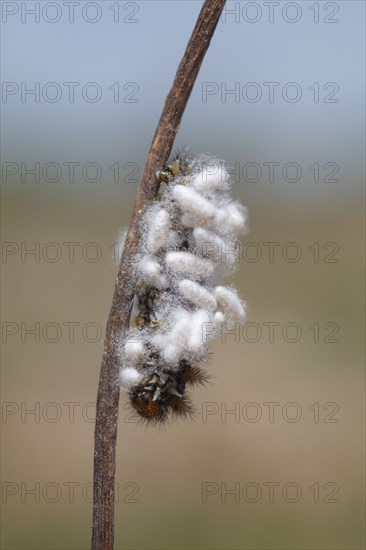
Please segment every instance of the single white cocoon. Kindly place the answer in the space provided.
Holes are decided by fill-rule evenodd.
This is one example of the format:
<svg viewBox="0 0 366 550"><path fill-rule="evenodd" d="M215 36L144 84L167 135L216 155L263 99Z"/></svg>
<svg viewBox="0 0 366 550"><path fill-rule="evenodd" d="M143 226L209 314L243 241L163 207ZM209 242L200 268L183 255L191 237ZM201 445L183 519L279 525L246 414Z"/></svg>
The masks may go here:
<svg viewBox="0 0 366 550"><path fill-rule="evenodd" d="M214 264L209 260L203 260L200 258L189 252L181 251L167 252L165 259L166 264L170 269L181 274L194 278L209 277L214 272Z"/></svg>
<svg viewBox="0 0 366 550"><path fill-rule="evenodd" d="M210 321L209 313L205 310L201 309L194 314L191 319L190 326L190 330L188 340L188 347L191 352L197 352L205 349L205 346L207 338L207 325Z"/></svg>
<svg viewBox="0 0 366 550"><path fill-rule="evenodd" d="M169 239L170 235L170 216L168 212L164 209L159 207L153 210L150 215L150 219L148 225L147 237L146 246L148 252L153 253L157 251L166 244Z"/></svg>
<svg viewBox="0 0 366 550"><path fill-rule="evenodd" d="M233 201L219 209L215 218L214 224L213 224L216 229L224 234L228 232L232 232L237 235L244 231L247 217L247 212L246 208L239 203Z"/></svg>
<svg viewBox="0 0 366 550"><path fill-rule="evenodd" d="M144 346L142 342L140 341L135 341L131 340L126 342L124 348L125 355L128 360L137 360L143 355L144 351Z"/></svg>
<svg viewBox="0 0 366 550"><path fill-rule="evenodd" d="M158 261L151 256L147 255L142 257L138 264L139 271L146 282L157 288L166 288L168 285L166 278L162 273L161 267Z"/></svg>
<svg viewBox="0 0 366 550"><path fill-rule="evenodd" d="M195 239L199 252L204 256L209 258L218 263L222 262L225 257L225 251L226 245L224 241L215 233L211 231L205 229L201 227L196 227L193 231L193 235Z"/></svg>
<svg viewBox="0 0 366 550"><path fill-rule="evenodd" d="M121 386L123 390L129 390L134 386L138 384L142 380L143 376L140 372L136 369L132 367L127 367L120 370L120 378Z"/></svg>
<svg viewBox="0 0 366 550"><path fill-rule="evenodd" d="M226 212L228 216L229 222L232 228L235 233L240 233L244 230L247 219L247 210L244 206L237 202L233 202L226 206Z"/></svg>
<svg viewBox="0 0 366 550"><path fill-rule="evenodd" d="M183 185L178 184L173 187L172 194L173 198L178 202L182 210L199 220L204 220L206 221L214 219L217 212L217 209L210 201L203 197L193 189Z"/></svg>
<svg viewBox="0 0 366 550"><path fill-rule="evenodd" d="M208 290L207 290L201 285L189 279L185 279L179 282L178 288L181 294L188 300L193 304L199 307L206 308L211 311L215 310L217 306L216 300Z"/></svg>
<svg viewBox="0 0 366 550"><path fill-rule="evenodd" d="M231 289L221 286L216 286L213 293L215 297L219 307L228 318L240 321L243 321L245 317L245 312L244 303L240 299L235 290Z"/></svg>
<svg viewBox="0 0 366 550"><path fill-rule="evenodd" d="M224 190L228 188L229 176L224 166L224 162L219 162L216 164L208 164L203 166L202 170L194 175L191 180L191 184L194 189L200 193L206 194L211 193L219 189Z"/></svg>
<svg viewBox="0 0 366 550"><path fill-rule="evenodd" d="M157 334L152 338L152 342L161 352L162 356L165 361L175 363L179 361L187 350L187 339L191 325L192 314L186 310L180 309L172 314L172 329L163 334Z"/></svg>

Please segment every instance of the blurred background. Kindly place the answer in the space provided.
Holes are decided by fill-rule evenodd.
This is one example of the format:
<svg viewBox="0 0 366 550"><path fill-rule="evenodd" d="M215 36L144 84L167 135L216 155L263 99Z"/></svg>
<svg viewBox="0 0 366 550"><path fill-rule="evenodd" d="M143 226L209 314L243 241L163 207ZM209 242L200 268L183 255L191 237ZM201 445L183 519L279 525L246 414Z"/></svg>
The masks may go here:
<svg viewBox="0 0 366 550"><path fill-rule="evenodd" d="M177 137L176 146L189 146L194 154L209 152L224 158L233 171L233 193L249 208L250 232L243 240L237 274L227 283L234 283L250 309L246 325L235 334L223 334L212 347L213 355L207 369L215 378L207 389L191 393L197 413L195 422L178 422L159 430L141 427L130 418L123 395L120 406L117 458L116 549L229 549L358 550L364 548L364 423L363 324L364 206L364 3L358 1L316 2L228 2L200 72ZM2 354L2 548L9 550L85 550L90 546L94 413L105 326L114 289L116 241L120 230L127 225L150 144L166 96L203 2L199 1L87 1L73 2L2 2Z"/></svg>

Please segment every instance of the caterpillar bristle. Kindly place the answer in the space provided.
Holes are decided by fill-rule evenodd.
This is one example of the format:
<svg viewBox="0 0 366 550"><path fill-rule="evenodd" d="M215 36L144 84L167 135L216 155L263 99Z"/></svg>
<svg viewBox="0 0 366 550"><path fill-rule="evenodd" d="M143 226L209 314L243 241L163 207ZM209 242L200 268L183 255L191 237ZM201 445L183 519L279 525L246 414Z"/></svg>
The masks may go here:
<svg viewBox="0 0 366 550"><path fill-rule="evenodd" d="M211 377L204 370L197 366L192 366L186 361L182 361L181 376L185 384L198 385L205 387L208 382L209 384Z"/></svg>
<svg viewBox="0 0 366 550"><path fill-rule="evenodd" d="M183 397L176 395L171 395L169 401L169 406L172 410L172 413L181 416L183 416L191 413L192 408L189 400L187 397Z"/></svg>

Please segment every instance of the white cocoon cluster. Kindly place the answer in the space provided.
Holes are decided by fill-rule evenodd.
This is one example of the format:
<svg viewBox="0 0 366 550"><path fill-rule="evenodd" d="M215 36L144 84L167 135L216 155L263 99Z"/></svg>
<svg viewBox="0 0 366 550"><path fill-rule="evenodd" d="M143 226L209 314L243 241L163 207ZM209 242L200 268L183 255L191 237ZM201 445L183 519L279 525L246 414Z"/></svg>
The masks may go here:
<svg viewBox="0 0 366 550"><path fill-rule="evenodd" d="M195 355L202 355L205 351L205 347L206 341L205 337L206 333L206 324L212 322L210 314L204 309L200 309L193 313L183 309L173 312L173 326L165 332L159 332L152 338L151 343L159 350L163 360L176 366L180 360L184 358L190 358Z"/></svg>
<svg viewBox="0 0 366 550"><path fill-rule="evenodd" d="M235 289L217 286L222 275L232 273L235 266L237 237L245 228L247 216L246 209L229 195L229 177L222 161L207 156L191 162L188 170L184 170L161 189L160 198L146 212L140 250L135 259L135 282L138 289L139 308L133 303L138 328L131 329L130 340L125 342L122 352L128 366L121 370L121 386L128 389L139 383L143 375L161 364L174 370L179 369L183 359L197 366L207 355L207 340L215 337L221 324L245 320L245 308ZM132 336L137 330L138 338Z"/></svg>

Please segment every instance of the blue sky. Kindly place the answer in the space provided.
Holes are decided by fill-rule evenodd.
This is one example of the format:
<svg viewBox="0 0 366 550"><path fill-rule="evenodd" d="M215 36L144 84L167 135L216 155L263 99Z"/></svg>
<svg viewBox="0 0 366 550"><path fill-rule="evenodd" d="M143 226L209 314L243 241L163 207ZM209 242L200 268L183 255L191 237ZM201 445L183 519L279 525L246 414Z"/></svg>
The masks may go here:
<svg viewBox="0 0 366 550"><path fill-rule="evenodd" d="M2 22L3 137L2 156L5 161L54 162L143 163L166 95L202 4L197 0L119 2L104 0L98 2L74 1L74 21L70 22L70 2L2 2ZM239 2L229 1L205 59L183 119L176 145L188 145L196 152L212 152L222 156L230 163L277 161L281 163L292 161L312 165L315 159L321 163L336 162L349 178L350 190L363 171L364 87L364 5L363 1L319 2ZM39 86L39 102L24 91ZM70 85L74 90L74 103L69 100ZM36 23L33 11L40 14ZM98 92L101 99L92 102ZM61 99L52 102L58 93ZM270 102L270 89L274 95Z"/></svg>

